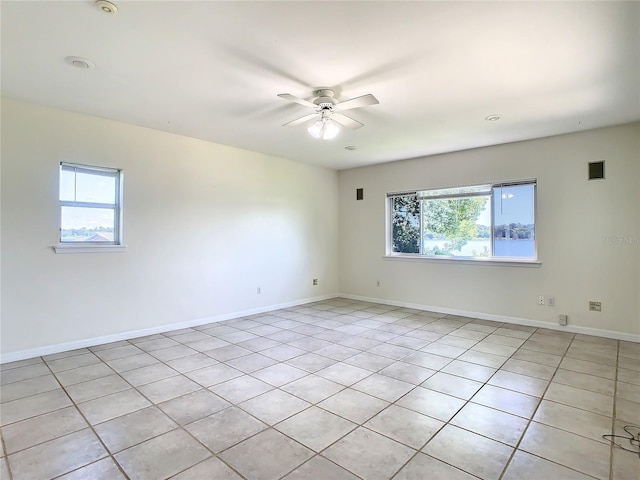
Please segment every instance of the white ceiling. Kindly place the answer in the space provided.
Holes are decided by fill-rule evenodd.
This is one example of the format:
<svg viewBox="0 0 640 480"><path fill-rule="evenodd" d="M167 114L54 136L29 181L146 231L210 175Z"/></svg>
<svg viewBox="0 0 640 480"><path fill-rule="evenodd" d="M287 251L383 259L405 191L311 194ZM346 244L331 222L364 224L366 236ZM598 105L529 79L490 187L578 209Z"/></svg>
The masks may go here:
<svg viewBox="0 0 640 480"><path fill-rule="evenodd" d="M640 2L311 2L115 1L119 9L116 15L103 14L91 1L1 2L2 95L327 167L340 169L577 131L640 120ZM317 87L334 87L340 101L372 92L381 104L347 112L366 126L354 131L343 129L334 141L311 139L304 127L286 128L280 125L310 112L304 107L278 98L280 92L311 99ZM92 71L70 67L64 59L71 55L86 57L97 65ZM483 118L498 113L502 120L490 123ZM346 145L357 145L356 151L343 150Z"/></svg>

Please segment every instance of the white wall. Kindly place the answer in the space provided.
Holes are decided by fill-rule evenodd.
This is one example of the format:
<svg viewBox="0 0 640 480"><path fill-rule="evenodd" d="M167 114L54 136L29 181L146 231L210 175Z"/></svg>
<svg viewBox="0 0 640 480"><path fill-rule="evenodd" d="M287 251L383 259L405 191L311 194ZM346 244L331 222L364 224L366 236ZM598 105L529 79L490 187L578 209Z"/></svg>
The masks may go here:
<svg viewBox="0 0 640 480"><path fill-rule="evenodd" d="M6 99L2 100L2 358L17 358L41 348L149 328L260 309L334 294L338 291L337 264L337 175L335 171L125 124ZM58 216L58 166L62 160L124 169L124 239L129 248L123 253L55 254L50 246L57 244ZM319 286L312 286L312 278L319 278ZM260 295L255 292L258 285L263 289Z"/></svg>
<svg viewBox="0 0 640 480"><path fill-rule="evenodd" d="M348 295L437 308L443 311L473 312L485 318L507 317L557 325L557 316L561 313L569 315L570 328L586 332L606 334L617 333L623 338L640 339L640 262L640 125L635 124L478 149L343 171L339 173L340 205L340 291ZM512 180L538 178L538 215L536 229L541 267L535 268L459 264L385 259L385 194L391 192ZM587 162L605 160L606 180L587 182ZM537 295L555 295L556 307L537 306ZM588 300L602 301L602 313L588 311ZM364 201L355 201L355 190L364 187ZM605 236L619 243L605 243Z"/></svg>

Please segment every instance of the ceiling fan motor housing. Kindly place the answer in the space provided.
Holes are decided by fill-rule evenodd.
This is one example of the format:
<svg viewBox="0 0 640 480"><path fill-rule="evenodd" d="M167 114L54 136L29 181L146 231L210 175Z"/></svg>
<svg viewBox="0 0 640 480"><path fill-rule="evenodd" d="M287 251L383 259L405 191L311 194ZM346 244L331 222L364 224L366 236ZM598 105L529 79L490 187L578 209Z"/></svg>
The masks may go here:
<svg viewBox="0 0 640 480"><path fill-rule="evenodd" d="M321 108L319 109L328 109L338 102L334 98L334 91L330 89L319 89L313 93L318 96L313 102Z"/></svg>

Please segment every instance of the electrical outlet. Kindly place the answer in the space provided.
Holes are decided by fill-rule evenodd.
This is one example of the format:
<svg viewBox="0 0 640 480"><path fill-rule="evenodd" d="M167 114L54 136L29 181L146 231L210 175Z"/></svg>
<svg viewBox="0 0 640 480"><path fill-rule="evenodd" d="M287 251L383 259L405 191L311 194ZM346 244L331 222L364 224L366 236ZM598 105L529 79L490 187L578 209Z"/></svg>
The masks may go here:
<svg viewBox="0 0 640 480"><path fill-rule="evenodd" d="M257 294L261 294L261 287L259 286L257 286Z"/></svg>
<svg viewBox="0 0 640 480"><path fill-rule="evenodd" d="M318 285L318 280L319 279L315 278L313 280L313 285L316 286Z"/></svg>
<svg viewBox="0 0 640 480"><path fill-rule="evenodd" d="M545 299L543 295L540 295L538 298L538 304L541 305L545 305Z"/></svg>
<svg viewBox="0 0 640 480"><path fill-rule="evenodd" d="M568 316L564 314L560 314L559 317L559 325L567 325L568 321Z"/></svg>
<svg viewBox="0 0 640 480"><path fill-rule="evenodd" d="M599 312L602 311L602 303L598 301L589 301L589 310L591 311L595 311Z"/></svg>
<svg viewBox="0 0 640 480"><path fill-rule="evenodd" d="M547 296L546 305L549 306L555 306L555 297L551 296L549 296L548 298Z"/></svg>

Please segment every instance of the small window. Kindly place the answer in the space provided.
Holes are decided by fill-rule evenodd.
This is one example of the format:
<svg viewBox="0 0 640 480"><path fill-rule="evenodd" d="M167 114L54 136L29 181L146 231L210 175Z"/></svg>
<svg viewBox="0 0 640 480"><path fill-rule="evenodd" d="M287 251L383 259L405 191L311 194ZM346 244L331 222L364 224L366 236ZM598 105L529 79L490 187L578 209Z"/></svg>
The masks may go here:
<svg viewBox="0 0 640 480"><path fill-rule="evenodd" d="M61 244L122 245L122 216L121 201L122 171L115 169L72 164L68 163L60 163L60 236L59 240Z"/></svg>
<svg viewBox="0 0 640 480"><path fill-rule="evenodd" d="M412 254L439 258L452 257L471 258L536 260L537 254L535 239L535 180L524 181L389 194L390 230L391 236L387 252L392 255Z"/></svg>

